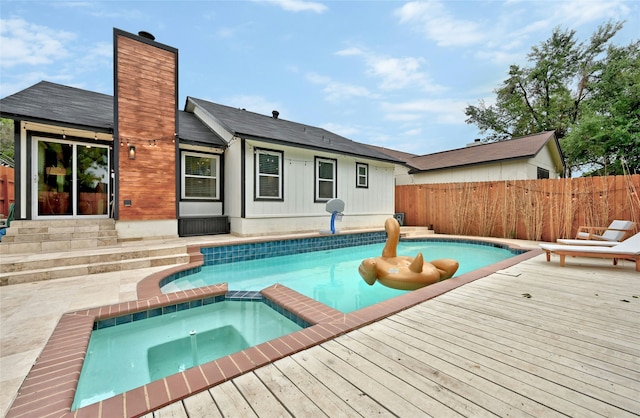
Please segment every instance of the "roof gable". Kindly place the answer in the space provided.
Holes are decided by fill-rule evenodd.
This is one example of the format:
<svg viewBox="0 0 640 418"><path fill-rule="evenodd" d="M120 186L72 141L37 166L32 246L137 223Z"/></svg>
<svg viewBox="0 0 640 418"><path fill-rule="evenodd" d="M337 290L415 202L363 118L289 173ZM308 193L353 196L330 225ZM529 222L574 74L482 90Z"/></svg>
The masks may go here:
<svg viewBox="0 0 640 418"><path fill-rule="evenodd" d="M546 145L549 141L553 141L559 155L559 159L562 160L559 147L553 131L547 131L542 133L516 138L510 140L470 146L462 148L414 157L405 161L413 168L413 172L427 171L503 161L534 158Z"/></svg>
<svg viewBox="0 0 640 418"><path fill-rule="evenodd" d="M369 145L353 141L324 129L252 112L241 109L230 107L191 97L187 97L186 110L194 106L205 112L227 130L231 134L236 136L301 147L357 156L396 163L401 163L398 159L381 152Z"/></svg>

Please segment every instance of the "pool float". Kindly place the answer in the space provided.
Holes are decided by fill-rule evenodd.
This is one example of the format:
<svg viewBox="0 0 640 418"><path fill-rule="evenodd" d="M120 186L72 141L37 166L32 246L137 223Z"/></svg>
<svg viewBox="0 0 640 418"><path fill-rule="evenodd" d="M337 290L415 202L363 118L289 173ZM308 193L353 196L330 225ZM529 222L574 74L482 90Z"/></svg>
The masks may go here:
<svg viewBox="0 0 640 418"><path fill-rule="evenodd" d="M359 273L368 285L373 285L377 280L383 285L391 288L403 290L413 290L453 277L460 264L454 259L440 259L425 263L421 252L415 258L406 256L397 256L396 251L400 234L400 227L398 221L394 218L389 218L385 223L385 229L387 233L387 240L381 256L363 260L359 268Z"/></svg>

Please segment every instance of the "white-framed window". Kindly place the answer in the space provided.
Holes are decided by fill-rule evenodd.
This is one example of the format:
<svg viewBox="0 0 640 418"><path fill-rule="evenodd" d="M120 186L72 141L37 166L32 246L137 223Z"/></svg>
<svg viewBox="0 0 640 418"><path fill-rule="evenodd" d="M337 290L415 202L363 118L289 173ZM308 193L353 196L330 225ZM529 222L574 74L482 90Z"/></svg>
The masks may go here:
<svg viewBox="0 0 640 418"><path fill-rule="evenodd" d="M364 163L356 163L356 188L368 188L368 164Z"/></svg>
<svg viewBox="0 0 640 418"><path fill-rule="evenodd" d="M327 158L315 157L315 201L325 201L336 198L337 184L337 160Z"/></svg>
<svg viewBox="0 0 640 418"><path fill-rule="evenodd" d="M255 156L255 200L283 200L283 152L279 151L256 149L254 154Z"/></svg>
<svg viewBox="0 0 640 418"><path fill-rule="evenodd" d="M219 180L220 170L220 155L215 155L183 151L182 154L182 167L183 171L182 182L182 199L194 199L219 200L220 184Z"/></svg>

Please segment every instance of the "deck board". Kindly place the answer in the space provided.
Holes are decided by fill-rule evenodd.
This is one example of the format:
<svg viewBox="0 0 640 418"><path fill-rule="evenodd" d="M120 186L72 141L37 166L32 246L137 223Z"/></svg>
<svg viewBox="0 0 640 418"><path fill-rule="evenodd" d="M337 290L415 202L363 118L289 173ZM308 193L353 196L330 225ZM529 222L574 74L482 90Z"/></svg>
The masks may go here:
<svg viewBox="0 0 640 418"><path fill-rule="evenodd" d="M319 416L323 414L327 416L366 416L367 412L372 414L373 410L363 411L360 413L356 412L347 402L322 383L323 380L330 382L335 391L339 393L342 392L356 391L353 387L346 387L346 382L341 382L334 378L327 378L327 374L323 373L326 369L318 363L315 367L313 361L309 361L307 356L297 355L291 357L285 358L275 363L274 366L291 380L292 384L296 385L317 407L322 412ZM293 357L297 357L296 361Z"/></svg>
<svg viewBox="0 0 640 418"><path fill-rule="evenodd" d="M209 389L211 394L222 415L226 417L240 416L249 418L250 417L258 417L249 403L244 398L231 380Z"/></svg>
<svg viewBox="0 0 640 418"><path fill-rule="evenodd" d="M520 327L508 327L504 324L497 328L484 325L482 318L476 316L471 320L464 317L456 307L443 304L444 308L435 303L430 305L430 314L449 325L449 329L454 328L480 338L486 338L498 344L498 351L502 348L512 354L520 352L534 355L540 358L556 367L560 366L582 371L596 377L596 384L603 384L610 382L630 388L637 392L636 384L640 379L640 371L619 367L599 357L591 357L594 351L557 342L550 344L545 336L533 335Z"/></svg>
<svg viewBox="0 0 640 418"><path fill-rule="evenodd" d="M330 355L318 346L294 355L290 357L297 365L313 376L314 380L304 381L304 388L316 401L320 405L328 402L332 403L328 409L322 409L330 416L358 416L368 417L372 416L387 417L395 416L382 406L344 377L327 366L319 359L321 355L325 356L325 361L332 361ZM287 367L288 359L284 358L274 364L281 369Z"/></svg>
<svg viewBox="0 0 640 418"><path fill-rule="evenodd" d="M214 401L210 391L204 391L183 400L185 410L190 418L198 418L203 417L218 418L222 418L222 417Z"/></svg>
<svg viewBox="0 0 640 418"><path fill-rule="evenodd" d="M557 262L547 263L542 255L490 275L387 318L258 369L153 413L154 417L167 416L183 408L190 417L199 416L210 407L224 416L456 416L579 417L602 416L628 417L640 415L640 314L640 276L629 262L613 268L608 260L590 259L560 267Z"/></svg>

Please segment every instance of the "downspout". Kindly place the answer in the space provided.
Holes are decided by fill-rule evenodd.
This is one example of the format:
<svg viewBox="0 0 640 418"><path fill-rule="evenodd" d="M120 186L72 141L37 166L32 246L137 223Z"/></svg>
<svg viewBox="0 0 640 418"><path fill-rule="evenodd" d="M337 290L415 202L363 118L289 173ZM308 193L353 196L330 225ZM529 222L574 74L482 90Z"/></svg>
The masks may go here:
<svg viewBox="0 0 640 418"><path fill-rule="evenodd" d="M118 38L114 30L113 39L113 55L114 59L113 80L114 89L113 102L113 134L114 140L113 171L112 184L113 206L112 204L113 212L108 215L116 221L119 219L119 178L120 176L119 163L120 144L121 140L119 134L118 115L119 111L118 104L118 88L119 88L117 75L118 69Z"/></svg>
<svg viewBox="0 0 640 418"><path fill-rule="evenodd" d="M35 175L30 171L30 166L22 163L30 160L22 158L28 150L22 146L26 146L27 141L22 142L23 120L14 121L14 204L15 202L14 215L14 219L33 219L33 215L30 209L28 215L26 209L32 207L30 200L26 192L30 191L33 186L32 176ZM25 193L23 197L23 189Z"/></svg>
<svg viewBox="0 0 640 418"><path fill-rule="evenodd" d="M241 171L240 180L240 189L241 197L240 195L241 203L241 212L240 216L243 220L246 216L246 201L245 197L246 183L246 174L245 167L246 165L245 161L246 155L245 157L246 143L245 138L241 138L241 154L240 167Z"/></svg>

